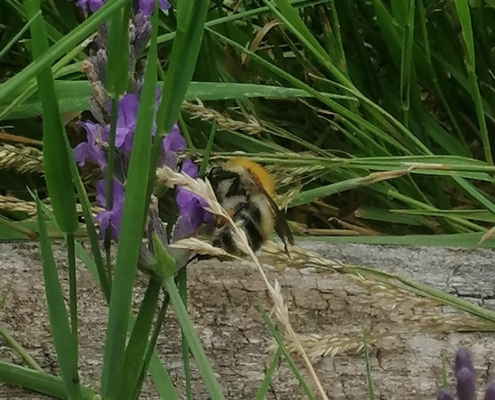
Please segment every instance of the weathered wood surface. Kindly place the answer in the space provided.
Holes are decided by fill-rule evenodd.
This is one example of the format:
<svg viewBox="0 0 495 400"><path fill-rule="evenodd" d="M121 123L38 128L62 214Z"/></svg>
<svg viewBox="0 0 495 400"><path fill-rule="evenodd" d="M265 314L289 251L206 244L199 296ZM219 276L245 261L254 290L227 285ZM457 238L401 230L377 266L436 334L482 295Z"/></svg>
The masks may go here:
<svg viewBox="0 0 495 400"><path fill-rule="evenodd" d="M375 333L402 332L400 336L389 336L377 341L371 350L371 361L377 398L391 400L434 399L440 376L442 351L450 358L458 346L465 345L471 349L477 369L480 386L494 377L495 341L492 333L405 333L417 328L408 319L413 316L429 315L428 310L412 309L406 303L393 308L389 301L357 285L347 276L318 274L311 270L287 270L279 272L267 268L269 280L277 279L281 283L294 329L301 334L332 334L343 337L359 337L361 321L365 321ZM272 303L258 271L247 263L208 261L192 265L189 270L189 312L228 399L252 399L262 379L270 355L265 352L270 336L256 307L257 297L268 311ZM480 250L456 260L465 250L356 245L333 245L306 242L301 245L327 257L353 264L365 265L405 276L457 295L495 309L495 282L494 251ZM56 371L56 359L51 342L43 289L38 249L35 244L0 244L0 293L11 281L13 285L7 302L0 314L0 322L29 352L47 372ZM83 266L79 264L80 366L83 383L97 386L101 370L102 350L107 312L102 296ZM319 358L313 363L330 399L366 399L365 372L362 354L350 352L331 357ZM171 315L158 344L158 352L179 389L182 388L179 333ZM269 399L303 399L295 379L282 362L277 371L270 390ZM0 384L0 399L42 399L47 398L30 392ZM208 399L205 389L194 370L194 399ZM0 359L9 361L18 359L0 340ZM143 400L159 398L148 381L142 396ZM135 304L139 305L146 279L140 275ZM55 246L57 258L63 270L65 255L63 248ZM62 270L61 275L66 285L66 274ZM452 315L464 315L444 309Z"/></svg>

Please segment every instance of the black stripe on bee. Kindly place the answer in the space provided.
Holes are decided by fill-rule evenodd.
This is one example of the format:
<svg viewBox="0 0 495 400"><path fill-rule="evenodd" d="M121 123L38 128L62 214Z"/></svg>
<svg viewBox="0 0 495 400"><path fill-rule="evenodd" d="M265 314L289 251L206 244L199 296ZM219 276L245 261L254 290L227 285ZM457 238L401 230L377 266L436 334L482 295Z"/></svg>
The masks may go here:
<svg viewBox="0 0 495 400"><path fill-rule="evenodd" d="M255 205L247 203L243 203L243 207L236 211L235 215L233 217L234 222L241 220L243 221L240 227L246 234L249 246L255 251L259 250L264 240L264 239L260 230L261 216L261 210ZM233 254L238 254L239 252L238 247L235 242L233 234L233 228L229 225L225 225L222 230L213 243L214 246L220 247Z"/></svg>
<svg viewBox="0 0 495 400"><path fill-rule="evenodd" d="M242 195L246 195L246 191L242 185L241 178L238 173L233 172L225 170L220 167L216 167L211 169L207 176L217 197L217 200L221 201L225 198ZM228 182L230 184L227 189L224 186L222 192L219 191L219 185L224 185Z"/></svg>

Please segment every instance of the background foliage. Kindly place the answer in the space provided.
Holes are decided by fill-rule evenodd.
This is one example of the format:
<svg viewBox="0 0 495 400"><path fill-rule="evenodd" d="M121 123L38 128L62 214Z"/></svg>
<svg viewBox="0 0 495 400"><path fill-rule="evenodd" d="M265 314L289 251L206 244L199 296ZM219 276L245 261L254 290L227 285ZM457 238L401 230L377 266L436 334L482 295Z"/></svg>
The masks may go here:
<svg viewBox="0 0 495 400"><path fill-rule="evenodd" d="M493 30L494 6L491 2L443 1L296 1L278 0L274 3L254 2L212 3L207 16L207 25L193 78L187 97L191 102L183 108L181 125L188 133L190 150L200 158L213 125L217 126L211 160L230 155L234 151L243 151L273 166L280 179L281 203L288 206L294 229L303 234L330 236L386 236L359 240L394 241L389 235L464 234L447 238L428 239L429 243L447 243L474 246L492 224L494 211L492 181L493 166L490 133L493 129ZM7 133L16 135L15 141L41 138L39 113L42 109L36 95L24 102L28 95L36 91L34 82L27 79L9 87L0 97L2 124ZM85 55L81 48L68 45L62 58L53 57L56 86L61 109L68 120L88 108L85 99L91 89L78 70ZM0 47L6 49L0 63L1 79L5 82L28 65L31 41L25 32L18 41L16 37L28 20L19 1L9 0L4 4ZM42 2L49 39L54 42L71 32L84 17L74 4L62 1ZM161 17L158 41L160 62L166 65L177 23L172 13ZM1 190L25 200L26 175L2 168ZM37 175L30 175L31 185L42 190L43 180ZM401 240L422 244L421 235ZM78 142L78 133L69 129L73 145ZM294 168L300 168L295 180Z"/></svg>

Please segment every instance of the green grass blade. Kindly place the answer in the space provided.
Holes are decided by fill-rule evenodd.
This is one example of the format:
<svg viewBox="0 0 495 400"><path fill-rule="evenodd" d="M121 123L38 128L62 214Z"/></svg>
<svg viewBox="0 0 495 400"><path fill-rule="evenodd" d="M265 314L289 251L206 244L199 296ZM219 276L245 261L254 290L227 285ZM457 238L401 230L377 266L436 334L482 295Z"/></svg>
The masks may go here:
<svg viewBox="0 0 495 400"><path fill-rule="evenodd" d="M151 132L154 114L155 102L155 94L157 79L155 57L150 57L146 65L145 78L139 105L126 185L123 211L111 297L107 331L106 335L102 376L102 395L109 399L116 398L123 383L121 379L123 370L127 324L130 310L133 285L136 272L143 231L145 213L142 211L147 209L147 191L151 150ZM153 28L156 33L156 23Z"/></svg>
<svg viewBox="0 0 495 400"><path fill-rule="evenodd" d="M184 376L186 388L186 397L188 400L192 400L192 391L191 378L189 358L190 349L183 331L181 331L181 341L182 355L184 371ZM180 295L187 312L187 268L181 268L177 274L176 280Z"/></svg>
<svg viewBox="0 0 495 400"><path fill-rule="evenodd" d="M198 338L193 325L189 318L187 312L173 278L169 277L164 280L164 284L175 312L183 333L186 338L191 350L206 387L212 399L218 400L224 399L221 388L219 384Z"/></svg>
<svg viewBox="0 0 495 400"><path fill-rule="evenodd" d="M373 384L371 368L368 345L366 341L366 335L365 328L363 325L363 344L364 354L366 373L366 381L368 390L369 400L375 400L374 386Z"/></svg>
<svg viewBox="0 0 495 400"><path fill-rule="evenodd" d="M0 325L0 336L4 339L6 344L19 355L30 368L39 372L44 373L43 369L39 365L30 355L9 333L9 332ZM2 302L0 299L0 310L1 308Z"/></svg>
<svg viewBox="0 0 495 400"><path fill-rule="evenodd" d="M405 127L409 127L409 117L411 81L412 55L413 51L415 13L415 0L409 0L409 10L404 31L401 62L401 70L400 81L401 83L400 92L404 122Z"/></svg>
<svg viewBox="0 0 495 400"><path fill-rule="evenodd" d="M139 375L143 367L148 340L156 308L161 287L161 283L152 277L150 280L136 320L126 349L124 364L123 381L120 394L118 398L123 400L128 399L132 400L137 387L139 383Z"/></svg>
<svg viewBox="0 0 495 400"><path fill-rule="evenodd" d="M489 135L485 118L485 113L481 95L476 74L476 59L475 50L469 5L467 0L454 0L462 30L462 34L464 39L466 54L466 66L468 73L468 77L472 92L476 108L477 115L481 133L481 138L483 145L484 153L487 163L493 166L493 157L490 145Z"/></svg>
<svg viewBox="0 0 495 400"><path fill-rule="evenodd" d="M282 354L282 349L279 347L273 356L272 360L266 372L262 382L254 400L264 400L270 387L273 376L278 363Z"/></svg>
<svg viewBox="0 0 495 400"><path fill-rule="evenodd" d="M67 399L66 388L62 379L58 377L31 369L0 361L0 381L4 382L10 385L19 386L59 399ZM94 400L95 394L91 388L87 387L81 387L82 395L82 400Z"/></svg>
<svg viewBox="0 0 495 400"><path fill-rule="evenodd" d="M43 161L44 173L53 209L59 226L64 232L73 233L78 229L78 223L75 204L76 200L69 165L69 158L64 140L65 133L58 107L54 86L54 81L50 66L48 65L38 73L37 79L43 111L43 131L44 153ZM42 18L37 18L30 27L33 46L33 60L39 59L48 49L48 42L44 23ZM25 0L26 13L30 19L40 11L40 0Z"/></svg>
<svg viewBox="0 0 495 400"><path fill-rule="evenodd" d="M262 316L265 323L271 334L273 338L277 341L278 347L282 352L283 355L294 375L298 381L300 386L307 398L311 400L315 400L315 397L300 372L296 364L288 351L285 347L283 338L276 329L268 316L265 311L258 302L258 309Z"/></svg>
<svg viewBox="0 0 495 400"><path fill-rule="evenodd" d="M70 399L81 399L80 385L76 365L73 336L69 325L69 321L63 295L58 276L55 260L50 245L40 201L37 195L36 197L38 212L38 222L40 230L40 246L46 297L48 308L51 332L53 338L62 377L66 386L67 394Z"/></svg>
<svg viewBox="0 0 495 400"><path fill-rule="evenodd" d="M69 34L65 36L52 46L31 64L26 67L19 73L4 83L0 85L0 102L17 91L17 93L21 91L26 82L35 77L44 69L73 48L79 43L85 39L95 31L103 22L107 20L109 16L129 0L115 0L106 3L101 9L86 20Z"/></svg>
<svg viewBox="0 0 495 400"><path fill-rule="evenodd" d="M0 52L0 59L5 56L12 46L19 41L19 40L27 30L28 30L35 19L41 16L41 10L39 10L36 14L32 16L29 20L23 27L7 44Z"/></svg>

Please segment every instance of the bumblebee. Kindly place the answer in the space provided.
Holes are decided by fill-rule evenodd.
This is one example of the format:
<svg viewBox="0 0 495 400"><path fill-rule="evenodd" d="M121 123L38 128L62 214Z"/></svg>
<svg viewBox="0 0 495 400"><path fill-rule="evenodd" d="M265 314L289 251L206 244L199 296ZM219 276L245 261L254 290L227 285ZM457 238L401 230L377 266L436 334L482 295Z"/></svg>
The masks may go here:
<svg viewBox="0 0 495 400"><path fill-rule="evenodd" d="M236 225L245 232L250 246L255 253L275 230L284 243L285 249L288 255L286 237L289 244L294 244L293 236L284 215L273 200L275 193L275 185L272 177L262 166L250 160L243 158L234 158L221 166L212 168L206 175L212 187L218 201L231 217ZM235 243L232 226L225 220L218 218L214 221L213 234L213 245L222 248L233 255L245 255Z"/></svg>

